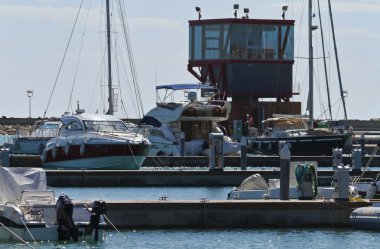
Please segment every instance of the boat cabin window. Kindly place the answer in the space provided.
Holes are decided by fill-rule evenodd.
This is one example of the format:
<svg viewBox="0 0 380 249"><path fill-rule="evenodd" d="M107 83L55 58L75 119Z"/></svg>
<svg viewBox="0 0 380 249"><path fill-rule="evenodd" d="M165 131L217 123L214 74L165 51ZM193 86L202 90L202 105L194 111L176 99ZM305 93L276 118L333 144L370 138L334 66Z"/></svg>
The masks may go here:
<svg viewBox="0 0 380 249"><path fill-rule="evenodd" d="M74 121L72 122L71 123L67 125L67 130L74 131L82 130L82 128L81 124L77 123L79 122Z"/></svg>
<svg viewBox="0 0 380 249"><path fill-rule="evenodd" d="M39 128L44 129L58 129L59 127L59 123L46 123L44 124Z"/></svg>
<svg viewBox="0 0 380 249"><path fill-rule="evenodd" d="M152 129L150 133L150 136L154 136L158 137L163 138L165 137L163 133L158 129Z"/></svg>
<svg viewBox="0 0 380 249"><path fill-rule="evenodd" d="M192 140L208 140L209 138L209 133L213 132L212 127L212 122L210 121L182 121L181 124L181 128L184 133L185 133L186 139L187 141Z"/></svg>
<svg viewBox="0 0 380 249"><path fill-rule="evenodd" d="M107 132L124 132L128 131L128 129L125 124L121 121L91 121L87 120L89 121L84 121L85 126L88 131Z"/></svg>

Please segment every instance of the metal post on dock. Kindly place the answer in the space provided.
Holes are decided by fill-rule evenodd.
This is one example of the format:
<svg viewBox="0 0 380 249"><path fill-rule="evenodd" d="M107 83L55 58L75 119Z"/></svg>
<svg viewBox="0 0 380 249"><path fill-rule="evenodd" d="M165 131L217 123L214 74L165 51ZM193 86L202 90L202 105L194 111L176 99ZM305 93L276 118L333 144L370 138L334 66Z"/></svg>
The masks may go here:
<svg viewBox="0 0 380 249"><path fill-rule="evenodd" d="M224 139L224 135L220 133L210 133L209 136L209 170L223 170L224 166L223 144Z"/></svg>
<svg viewBox="0 0 380 249"><path fill-rule="evenodd" d="M361 132L360 141L361 151L361 155L364 156L365 154L365 136L364 131L362 134Z"/></svg>
<svg viewBox="0 0 380 249"><path fill-rule="evenodd" d="M337 166L342 165L342 149L336 148L334 149L332 149L332 153L333 159L332 161L333 167Z"/></svg>
<svg viewBox="0 0 380 249"><path fill-rule="evenodd" d="M1 148L1 158L2 160L1 165L5 167L9 167L10 166L9 157L9 148L3 147L5 148Z"/></svg>
<svg viewBox="0 0 380 249"><path fill-rule="evenodd" d="M352 172L351 170L352 175L359 175L361 174L362 160L362 151L359 149L354 149L352 152Z"/></svg>
<svg viewBox="0 0 380 249"><path fill-rule="evenodd" d="M286 143L284 143L284 144L281 151L280 152L280 200L289 200L289 185L290 165L290 151Z"/></svg>
<svg viewBox="0 0 380 249"><path fill-rule="evenodd" d="M247 170L247 144L248 146L247 140L245 136L244 135L241 139L240 143L241 159L240 163L241 165L241 170Z"/></svg>
<svg viewBox="0 0 380 249"><path fill-rule="evenodd" d="M184 132L181 132L180 137L180 156L182 156L182 158L185 154L185 136Z"/></svg>

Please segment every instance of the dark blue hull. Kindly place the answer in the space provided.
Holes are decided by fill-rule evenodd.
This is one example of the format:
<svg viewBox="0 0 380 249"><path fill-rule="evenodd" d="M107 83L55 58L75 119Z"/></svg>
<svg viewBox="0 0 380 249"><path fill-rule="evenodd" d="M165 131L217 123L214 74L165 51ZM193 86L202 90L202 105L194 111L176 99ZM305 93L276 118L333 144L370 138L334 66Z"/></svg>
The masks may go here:
<svg viewBox="0 0 380 249"><path fill-rule="evenodd" d="M339 148L343 149L343 153L350 153L352 146L352 138L351 134L344 134L342 135L311 135L295 137L274 138L270 137L266 138L258 137L254 137L248 138L249 151L250 153L268 155L279 155L279 146L281 140L288 144L291 154L295 156L319 156L323 155L327 156L332 154L332 148Z"/></svg>

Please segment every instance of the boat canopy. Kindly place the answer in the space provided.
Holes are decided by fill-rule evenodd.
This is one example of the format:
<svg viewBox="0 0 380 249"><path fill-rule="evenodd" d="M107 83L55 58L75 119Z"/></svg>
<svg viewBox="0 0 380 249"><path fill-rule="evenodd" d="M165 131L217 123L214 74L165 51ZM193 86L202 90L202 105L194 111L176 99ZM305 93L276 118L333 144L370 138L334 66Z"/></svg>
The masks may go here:
<svg viewBox="0 0 380 249"><path fill-rule="evenodd" d="M0 167L0 204L3 204L7 202L19 203L21 201L22 193L25 191L31 191L36 190L41 191L46 190L47 186L46 174L44 170L40 168L28 168L14 167L16 168L8 167Z"/></svg>
<svg viewBox="0 0 380 249"><path fill-rule="evenodd" d="M207 85L206 84L190 83L186 83L182 84L176 84L164 85L156 86L156 90L162 89L179 90L188 90L205 89L217 89L213 86Z"/></svg>

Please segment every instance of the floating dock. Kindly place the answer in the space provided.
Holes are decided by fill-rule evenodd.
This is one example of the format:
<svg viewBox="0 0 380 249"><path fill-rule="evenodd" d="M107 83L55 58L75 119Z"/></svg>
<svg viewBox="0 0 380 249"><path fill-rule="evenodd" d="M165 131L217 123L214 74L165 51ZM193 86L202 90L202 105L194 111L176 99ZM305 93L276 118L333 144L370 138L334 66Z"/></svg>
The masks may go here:
<svg viewBox="0 0 380 249"><path fill-rule="evenodd" d="M191 186L195 187L200 186L238 186L246 178L254 174L258 173L266 179L280 179L280 172L277 170L270 169L268 170L215 170L211 171L207 170L46 170L47 180L48 185L54 187L135 187L158 186ZM330 186L334 172L331 170L318 171L318 183L322 186ZM375 179L378 171L368 171L365 176Z"/></svg>
<svg viewBox="0 0 380 249"><path fill-rule="evenodd" d="M114 202L107 202L108 211L107 216L116 227L132 229L141 228L167 229L172 228L251 228L278 227L350 227L349 219L351 212L358 207L372 206L372 202L364 201L355 202L322 200L314 201L307 201L291 200L287 201L273 200L251 200L247 201L239 200L225 200L219 201L202 199L193 201L171 201L167 200L155 201L136 201Z"/></svg>

